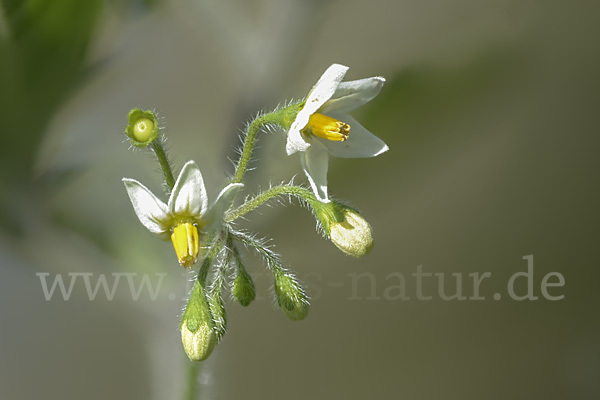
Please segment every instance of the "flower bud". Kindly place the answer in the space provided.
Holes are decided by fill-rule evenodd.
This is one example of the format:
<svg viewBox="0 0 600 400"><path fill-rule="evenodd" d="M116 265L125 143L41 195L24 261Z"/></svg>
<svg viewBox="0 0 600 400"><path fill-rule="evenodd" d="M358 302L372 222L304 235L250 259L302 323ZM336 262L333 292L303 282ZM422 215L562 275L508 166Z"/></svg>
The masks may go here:
<svg viewBox="0 0 600 400"><path fill-rule="evenodd" d="M209 304L207 300L201 284L196 281L182 319L181 330L182 341L185 352L192 361L203 361L211 354L218 340L215 330L215 326Z"/></svg>
<svg viewBox="0 0 600 400"><path fill-rule="evenodd" d="M159 130L157 118L153 112L149 110L143 111L137 108L131 110L128 115L128 125L125 130L125 133L130 139L131 144L137 147L143 147L147 146L158 137Z"/></svg>
<svg viewBox="0 0 600 400"><path fill-rule="evenodd" d="M357 211L337 201L332 201L328 203L314 202L312 203L317 218L329 238L340 250L349 255L356 257L361 257L367 254L372 248L374 243L371 228L369 224L365 219L361 217Z"/></svg>
<svg viewBox="0 0 600 400"><path fill-rule="evenodd" d="M209 295L209 302L210 308L215 326L215 330L217 341L221 341L222 337L226 334L227 324L226 312L221 293L219 292L214 292Z"/></svg>
<svg viewBox="0 0 600 400"><path fill-rule="evenodd" d="M238 272L233 282L232 289L232 293L235 300L239 302L243 306L247 306L255 299L256 295L256 291L255 286L251 277L246 271L243 267L239 267Z"/></svg>
<svg viewBox="0 0 600 400"><path fill-rule="evenodd" d="M331 240L340 250L349 255L355 257L361 257L367 254L372 248L374 243L371 228L368 222L355 211L348 209L344 209L343 213L344 217L343 221L330 223L329 228L330 228L329 235Z"/></svg>
<svg viewBox="0 0 600 400"><path fill-rule="evenodd" d="M287 316L292 320L302 320L308 315L309 305L308 297L296 279L294 275L282 269L274 269L274 289L278 304Z"/></svg>

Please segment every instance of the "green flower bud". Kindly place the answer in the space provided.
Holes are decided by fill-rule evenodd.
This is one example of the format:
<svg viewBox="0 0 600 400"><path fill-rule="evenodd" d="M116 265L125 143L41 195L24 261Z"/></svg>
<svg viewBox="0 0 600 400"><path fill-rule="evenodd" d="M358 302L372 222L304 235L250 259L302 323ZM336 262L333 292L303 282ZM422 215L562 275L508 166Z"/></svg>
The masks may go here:
<svg viewBox="0 0 600 400"><path fill-rule="evenodd" d="M130 139L131 144L137 147L143 147L147 146L157 138L159 133L158 121L154 113L149 110L143 111L137 108L131 110L128 115L128 124L125 130L125 133Z"/></svg>
<svg viewBox="0 0 600 400"><path fill-rule="evenodd" d="M220 291L219 292L213 293L209 296L209 304L215 326L215 332L217 337L217 341L221 341L222 337L225 335L227 326L226 312L223 301Z"/></svg>
<svg viewBox="0 0 600 400"><path fill-rule="evenodd" d="M182 341L185 352L192 361L203 361L211 354L215 346L218 341L213 318L210 307L201 284L196 281L182 319L181 330Z"/></svg>
<svg viewBox="0 0 600 400"><path fill-rule="evenodd" d="M309 305L308 297L296 279L294 275L282 269L274 269L274 289L278 304L287 316L292 320L302 320L308 315Z"/></svg>
<svg viewBox="0 0 600 400"><path fill-rule="evenodd" d="M340 250L349 255L355 257L361 257L367 254L372 248L374 244L372 230L368 222L355 210L336 201L328 203L314 203L315 214L329 238Z"/></svg>
<svg viewBox="0 0 600 400"><path fill-rule="evenodd" d="M255 299L256 295L256 291L255 286L251 277L246 271L243 267L238 267L238 272L233 282L232 289L232 293L235 300L239 302L243 306L247 306Z"/></svg>

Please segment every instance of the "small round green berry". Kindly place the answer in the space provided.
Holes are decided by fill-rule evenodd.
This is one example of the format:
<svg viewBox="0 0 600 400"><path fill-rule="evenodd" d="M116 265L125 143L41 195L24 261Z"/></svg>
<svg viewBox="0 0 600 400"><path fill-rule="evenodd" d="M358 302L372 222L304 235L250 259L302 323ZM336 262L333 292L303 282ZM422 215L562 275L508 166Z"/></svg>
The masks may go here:
<svg viewBox="0 0 600 400"><path fill-rule="evenodd" d="M147 118L142 118L135 123L133 131L134 139L140 142L146 142L150 139L154 129L154 122Z"/></svg>
<svg viewBox="0 0 600 400"><path fill-rule="evenodd" d="M130 142L133 146L140 147L146 147L159 137L159 128L157 119L153 111L149 110L144 111L138 108L134 108L128 114L128 124L125 130L125 134L130 138Z"/></svg>

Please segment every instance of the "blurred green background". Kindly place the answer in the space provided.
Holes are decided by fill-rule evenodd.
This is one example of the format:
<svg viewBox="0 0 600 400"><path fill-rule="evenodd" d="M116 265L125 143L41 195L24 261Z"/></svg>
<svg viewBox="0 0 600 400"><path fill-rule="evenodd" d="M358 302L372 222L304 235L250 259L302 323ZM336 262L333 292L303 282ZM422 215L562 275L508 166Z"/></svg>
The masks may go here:
<svg viewBox="0 0 600 400"><path fill-rule="evenodd" d="M130 152L122 134L128 112L132 107L156 108L169 139L170 154L178 166L193 158L202 170L212 200L232 173L238 132L253 114L291 98L302 98L329 64L336 62L350 66L347 80L382 74L388 80L380 95L354 116L391 146L389 152L374 159L330 159L329 192L360 209L373 226L377 245L365 259L350 259L315 232L311 214L303 208L275 206L251 214L241 226L271 237L286 263L307 283L314 298L309 317L301 322L289 321L270 299L270 281L260 260L245 254L261 297L246 309L228 301L229 331L200 371L202 399L320 398L493 399L596 399L600 397L599 246L598 118L600 107L600 3L593 1L490 0L370 1L231 0L161 1L2 0L0 16L0 399L180 399L186 364L179 337L179 317L191 275L181 272L170 244L158 241L137 221L121 182L122 176L137 178L157 193L162 187L157 165L143 152ZM61 274L123 272L165 277L156 302L144 296L134 302L126 283L119 286L113 302L101 294L91 302L80 280L70 299L45 301L38 273ZM247 176L247 192L297 176L296 181L306 183L296 156L285 156L283 133L262 135L253 170ZM436 278L427 279L423 291L433 299L418 301L413 274L420 265L424 272L445 274L448 295L455 289L453 274L462 274L464 295L472 296L470 273L492 273L480 288L485 300L445 301L438 295ZM528 268L524 256L534 254L534 301L511 299L506 290L510 277ZM541 279L551 271L563 274L566 285L548 290L565 298L554 302L541 297ZM406 300L396 299L399 273L406 277ZM526 293L526 281L519 278L515 292Z"/></svg>

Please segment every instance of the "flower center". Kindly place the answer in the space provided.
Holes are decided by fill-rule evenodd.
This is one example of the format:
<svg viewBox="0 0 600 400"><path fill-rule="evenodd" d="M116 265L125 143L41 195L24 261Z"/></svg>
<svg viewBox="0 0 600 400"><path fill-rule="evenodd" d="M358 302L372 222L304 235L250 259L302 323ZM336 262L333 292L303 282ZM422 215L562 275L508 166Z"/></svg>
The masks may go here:
<svg viewBox="0 0 600 400"><path fill-rule="evenodd" d="M348 139L350 132L350 125L325 115L317 113L315 113L310 116L309 121L305 129L307 131L321 138L332 141L344 141Z"/></svg>
<svg viewBox="0 0 600 400"><path fill-rule="evenodd" d="M181 223L174 228L171 238L179 263L186 268L191 268L193 264L197 261L199 250L199 239L197 227L190 223Z"/></svg>
<svg viewBox="0 0 600 400"><path fill-rule="evenodd" d="M150 119L146 118L142 118L135 123L133 131L134 138L139 142L145 142L149 140L154 129L154 123Z"/></svg>

